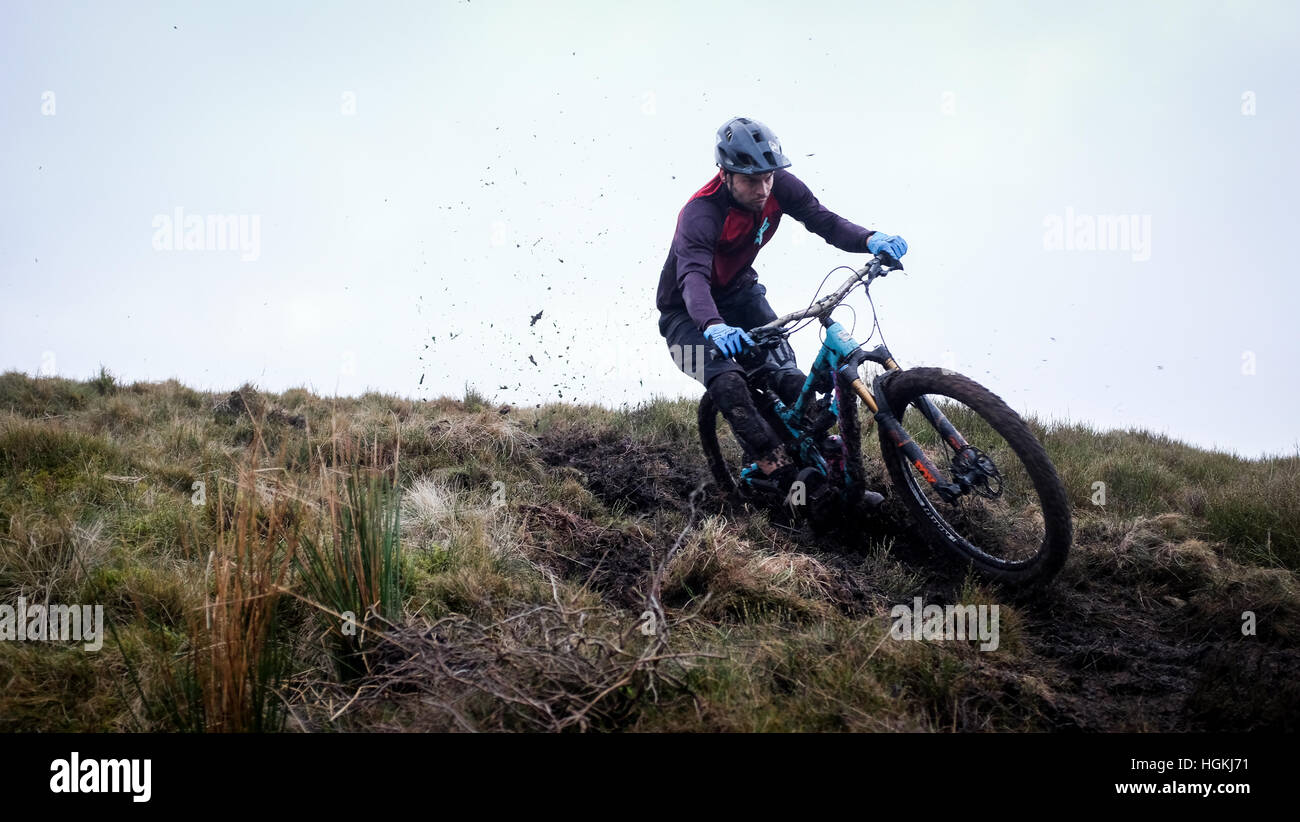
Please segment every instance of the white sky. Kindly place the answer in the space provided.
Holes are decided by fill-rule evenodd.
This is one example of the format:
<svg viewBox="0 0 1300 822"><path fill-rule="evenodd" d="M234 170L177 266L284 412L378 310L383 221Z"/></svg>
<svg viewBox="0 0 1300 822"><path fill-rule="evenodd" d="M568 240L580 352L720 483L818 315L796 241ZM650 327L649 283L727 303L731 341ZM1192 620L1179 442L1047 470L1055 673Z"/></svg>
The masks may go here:
<svg viewBox="0 0 1300 822"><path fill-rule="evenodd" d="M902 365L946 364L979 380L1020 410L1108 427L1136 426L1247 455L1297 452L1300 287L1295 269L1300 13L1295 3L1087 3L1041 9L1017 3L622 4L608 3L24 3L0 0L0 368L86 378L102 363L125 380L177 379L202 390L228 390L249 379L274 392L301 385L328 395L377 390L413 397L460 396L467 382L503 403L558 399L630 405L655 395L699 396L699 385L675 369L657 329L654 290L681 204L712 175L712 134L731 115L756 117L776 130L799 175L829 208L857 223L906 237L908 273L873 287L887 339ZM755 264L778 313L803 306L830 267L866 259L833 249L789 219ZM240 215L259 224L257 252L155 249L155 216ZM1149 251L1047 249L1045 220L1130 214L1150 223ZM810 365L818 343L814 327L794 338L802 367ZM869 309L857 296L858 332L869 327Z"/></svg>

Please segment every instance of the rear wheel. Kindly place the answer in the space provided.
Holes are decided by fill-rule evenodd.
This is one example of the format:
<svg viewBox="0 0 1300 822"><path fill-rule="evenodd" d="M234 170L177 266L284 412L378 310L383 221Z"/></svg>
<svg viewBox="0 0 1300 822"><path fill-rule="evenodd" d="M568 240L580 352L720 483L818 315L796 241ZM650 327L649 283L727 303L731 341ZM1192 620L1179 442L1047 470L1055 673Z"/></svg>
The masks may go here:
<svg viewBox="0 0 1300 822"><path fill-rule="evenodd" d="M735 498L739 492L739 471L752 460L747 452L734 436L725 420L717 409L711 396L706 392L700 400L697 417L701 443L711 474L721 494ZM721 422L721 434L719 428Z"/></svg>
<svg viewBox="0 0 1300 822"><path fill-rule="evenodd" d="M967 490L952 502L945 501L882 428L880 432L882 455L892 481L924 537L932 544L946 548L990 577L1022 585L1044 584L1063 567L1072 538L1072 525L1066 492L1045 450L1022 419L996 395L966 377L938 368L917 368L895 373L885 385L885 398L907 432L949 482L961 473ZM958 454L912 402L927 396L974 449Z"/></svg>
<svg viewBox="0 0 1300 822"><path fill-rule="evenodd" d="M752 502L761 507L770 508L773 504L782 509L781 520L787 517L809 521L815 529L832 527L846 512L839 503L844 487L844 470L834 469L828 483L817 474L802 478L807 483L804 507L785 508L769 493L756 490L740 481L741 471L757 459L735 436L731 426L718 409L711 396L706 392L699 402L697 420L702 448L711 474L720 493L738 502ZM844 467L851 478L852 487L862 489L864 473L861 452L860 430L857 421L857 397L845 384L839 391L839 434L843 444ZM784 431L785 425L770 407L764 414L764 418L773 431ZM792 442L787 439L784 444L790 456L802 465ZM760 398L754 393L755 405L761 406ZM830 461L830 454L822 453Z"/></svg>

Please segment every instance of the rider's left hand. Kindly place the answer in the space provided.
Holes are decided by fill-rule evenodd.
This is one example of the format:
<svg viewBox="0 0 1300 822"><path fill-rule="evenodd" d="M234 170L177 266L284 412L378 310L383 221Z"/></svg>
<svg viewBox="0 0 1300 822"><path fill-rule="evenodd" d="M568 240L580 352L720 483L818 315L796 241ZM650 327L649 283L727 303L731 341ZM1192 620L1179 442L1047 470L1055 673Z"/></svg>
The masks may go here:
<svg viewBox="0 0 1300 822"><path fill-rule="evenodd" d="M868 238L867 247L869 252L873 254L880 254L882 250L897 259L902 257L907 252L907 243L903 238L877 231Z"/></svg>

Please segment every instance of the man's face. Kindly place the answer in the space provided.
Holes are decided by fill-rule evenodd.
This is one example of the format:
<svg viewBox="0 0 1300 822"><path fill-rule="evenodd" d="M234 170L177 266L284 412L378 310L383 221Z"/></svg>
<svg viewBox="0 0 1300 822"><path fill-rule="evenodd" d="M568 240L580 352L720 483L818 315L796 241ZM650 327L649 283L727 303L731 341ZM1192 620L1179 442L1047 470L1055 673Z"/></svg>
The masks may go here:
<svg viewBox="0 0 1300 822"><path fill-rule="evenodd" d="M756 212L761 212L771 192L775 172L753 175L724 172L724 176L733 199L743 208Z"/></svg>

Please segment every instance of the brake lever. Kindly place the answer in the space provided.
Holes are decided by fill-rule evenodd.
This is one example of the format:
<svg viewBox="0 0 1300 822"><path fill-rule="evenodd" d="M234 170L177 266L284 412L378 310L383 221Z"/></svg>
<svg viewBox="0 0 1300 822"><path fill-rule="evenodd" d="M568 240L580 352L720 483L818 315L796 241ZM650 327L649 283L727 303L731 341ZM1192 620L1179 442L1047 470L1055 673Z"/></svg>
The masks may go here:
<svg viewBox="0 0 1300 822"><path fill-rule="evenodd" d="M882 262L882 269L879 276L885 276L888 272L893 270L904 271L904 267L900 260L894 257L887 252L883 251L876 256Z"/></svg>
<svg viewBox="0 0 1300 822"><path fill-rule="evenodd" d="M765 346L774 345L785 338L784 329L776 328L759 327L748 331L749 334L754 341L755 346Z"/></svg>

